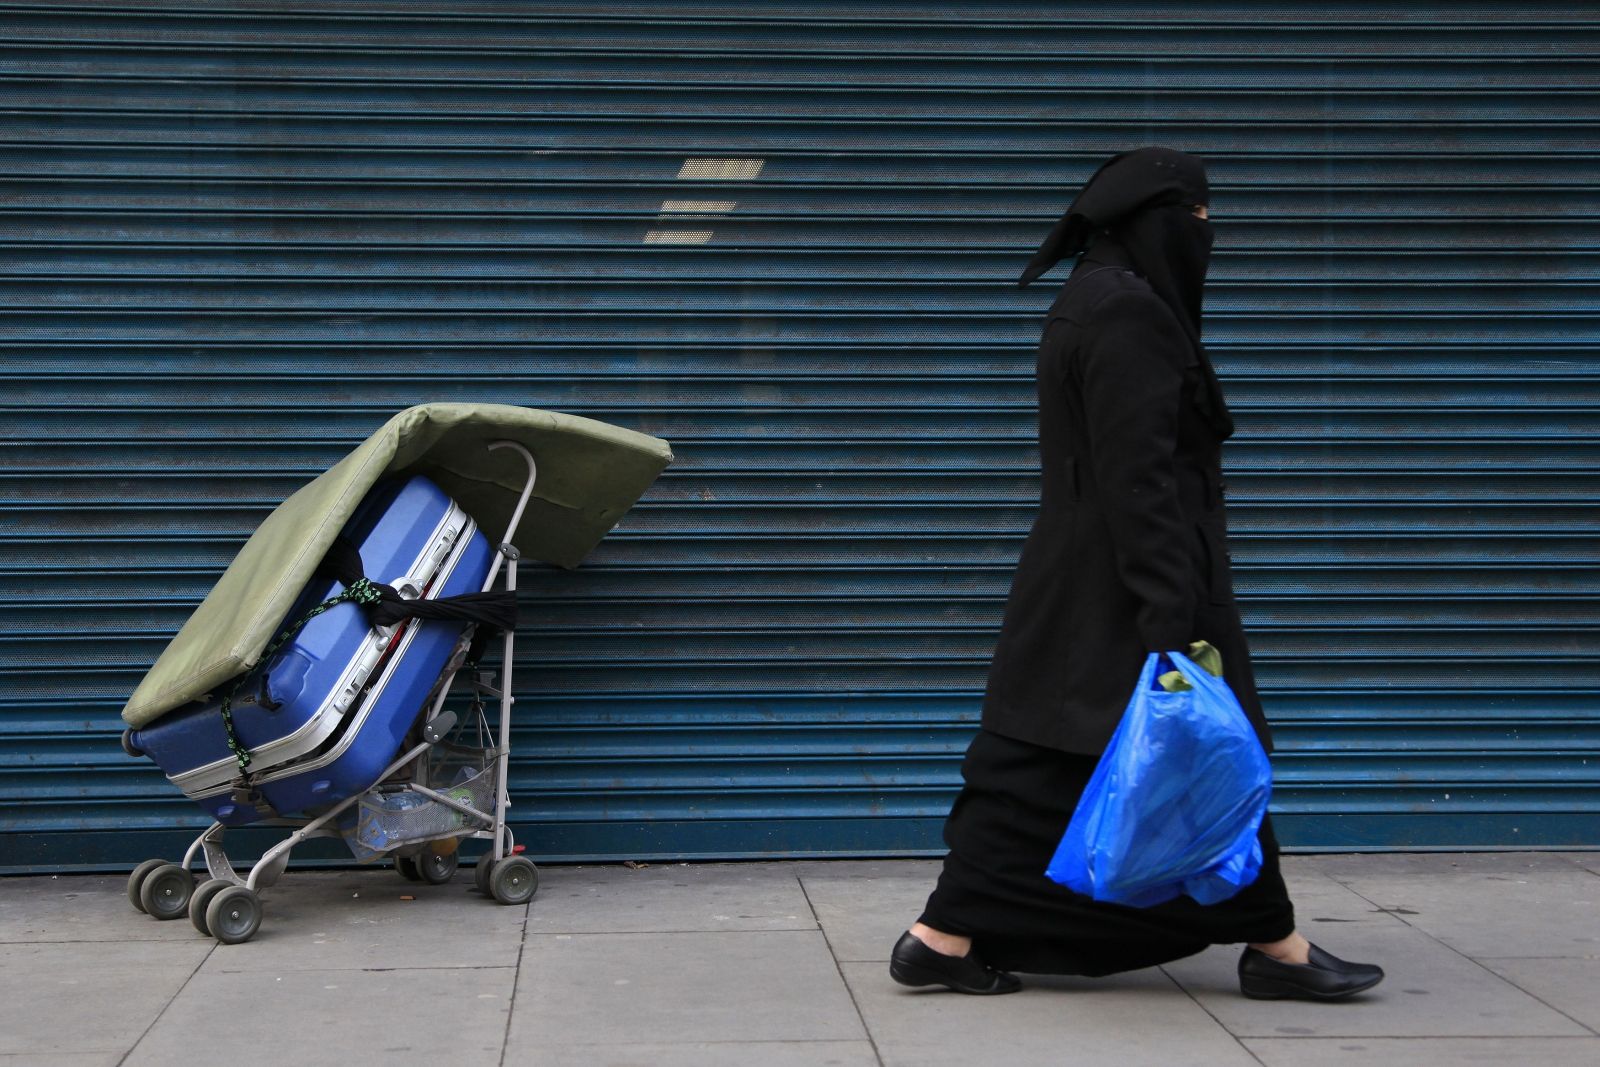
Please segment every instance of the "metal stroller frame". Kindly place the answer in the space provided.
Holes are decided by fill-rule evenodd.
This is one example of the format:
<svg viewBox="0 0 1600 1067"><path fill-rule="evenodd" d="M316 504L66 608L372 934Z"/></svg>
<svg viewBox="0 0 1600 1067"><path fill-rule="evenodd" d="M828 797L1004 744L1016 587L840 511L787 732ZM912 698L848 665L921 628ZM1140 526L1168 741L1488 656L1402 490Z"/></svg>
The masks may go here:
<svg viewBox="0 0 1600 1067"><path fill-rule="evenodd" d="M354 794L312 818L271 818L251 825L294 828L293 833L270 849L241 877L223 850L224 825L216 821L191 843L179 865L158 859L143 861L130 876L127 895L135 908L159 919L175 919L186 913L199 931L227 944L246 942L258 931L264 914L259 891L274 885L286 868L293 848L311 838L344 836L333 824L340 816L382 787L412 792L463 817L465 827L407 841L389 850L401 874L410 880L442 884L453 878L458 866L456 851L430 848L434 842L485 838L493 843L475 867L476 888L505 905L525 904L538 890L538 871L532 861L521 855L506 822L514 641L512 630L504 632L500 685L495 687L484 673L475 671L472 680L478 747L458 743L469 724L444 709L463 662L475 628L469 626L436 683L424 715L420 716L420 739L390 763L368 789ZM437 748L479 756L485 771L493 761L495 798L492 814L439 791L427 782L430 758ZM488 449L512 449L526 461L527 478L482 590L491 591L504 566L504 590L516 592L519 552L512 543L538 475L534 457L518 442L496 441ZM486 724L481 712L483 694L499 698L494 748L481 747ZM202 854L211 880L196 886L192 868Z"/></svg>

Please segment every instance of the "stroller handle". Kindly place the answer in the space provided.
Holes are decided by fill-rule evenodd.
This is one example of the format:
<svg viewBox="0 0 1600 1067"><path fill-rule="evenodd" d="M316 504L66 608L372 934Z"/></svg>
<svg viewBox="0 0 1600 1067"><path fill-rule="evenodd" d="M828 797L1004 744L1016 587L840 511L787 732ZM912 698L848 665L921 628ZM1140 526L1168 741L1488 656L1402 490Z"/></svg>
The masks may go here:
<svg viewBox="0 0 1600 1067"><path fill-rule="evenodd" d="M509 448L518 453L527 464L527 478L509 522L492 566L483 586L483 591L488 591L493 587L508 553L515 551L511 544L519 527L537 477L537 466L533 455L522 444L508 440L498 440L486 446L492 451Z"/></svg>

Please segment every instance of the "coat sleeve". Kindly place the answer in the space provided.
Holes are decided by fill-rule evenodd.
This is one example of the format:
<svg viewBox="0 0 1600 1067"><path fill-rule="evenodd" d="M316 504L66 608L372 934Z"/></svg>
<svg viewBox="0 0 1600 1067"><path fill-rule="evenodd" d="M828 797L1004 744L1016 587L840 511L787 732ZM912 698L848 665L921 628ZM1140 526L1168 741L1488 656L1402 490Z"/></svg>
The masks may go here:
<svg viewBox="0 0 1600 1067"><path fill-rule="evenodd" d="M1174 459L1185 365L1192 360L1190 345L1165 306L1147 292L1115 292L1096 306L1086 325L1080 359L1092 475L1111 538L1120 579L1138 600L1137 627L1148 652L1188 648L1196 610L1189 531L1180 504Z"/></svg>

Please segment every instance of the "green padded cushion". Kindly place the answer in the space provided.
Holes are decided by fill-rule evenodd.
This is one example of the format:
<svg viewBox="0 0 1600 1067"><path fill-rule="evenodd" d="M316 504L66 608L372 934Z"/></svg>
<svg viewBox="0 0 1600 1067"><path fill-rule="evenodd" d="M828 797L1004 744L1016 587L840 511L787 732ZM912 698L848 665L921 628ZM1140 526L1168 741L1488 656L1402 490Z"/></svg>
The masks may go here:
<svg viewBox="0 0 1600 1067"><path fill-rule="evenodd" d="M262 523L135 690L121 713L127 724L139 728L253 667L331 544L369 489L384 476L422 474L433 480L477 521L493 544L502 537L525 479L525 463L511 448L488 452L488 443L510 439L531 451L539 469L533 493L514 542L525 556L569 568L575 567L641 496L673 458L666 441L582 417L512 406L441 403L416 406L398 414L335 466L296 492Z"/></svg>

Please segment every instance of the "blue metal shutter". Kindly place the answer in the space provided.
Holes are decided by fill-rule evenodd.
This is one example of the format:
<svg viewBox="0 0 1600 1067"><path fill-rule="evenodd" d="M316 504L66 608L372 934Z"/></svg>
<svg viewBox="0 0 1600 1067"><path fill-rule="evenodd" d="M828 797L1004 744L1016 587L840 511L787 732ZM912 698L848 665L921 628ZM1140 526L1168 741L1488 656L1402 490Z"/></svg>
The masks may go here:
<svg viewBox="0 0 1600 1067"><path fill-rule="evenodd" d="M1595 678L1598 571L1595 110L1600 101L1600 22L1591 3L1374 3L1200 2L1146 2L1076 14L1053 5L893 0L729 3L274 0L0 4L0 345L5 361L0 580L0 866L113 864L173 851L198 824L196 809L117 746L117 708L262 514L404 405L431 399L502 401L577 412L666 436L681 459L580 572L530 574L513 788L522 838L542 857L932 852L975 714L1001 605L1036 493L1031 355L1049 286L1018 292L1010 282L1079 182L1112 150L1169 142L1211 161L1219 239L1207 329L1242 428L1228 455L1240 582L1269 710L1279 725L1277 808L1285 841L1307 847L1600 845L1600 705Z"/></svg>

